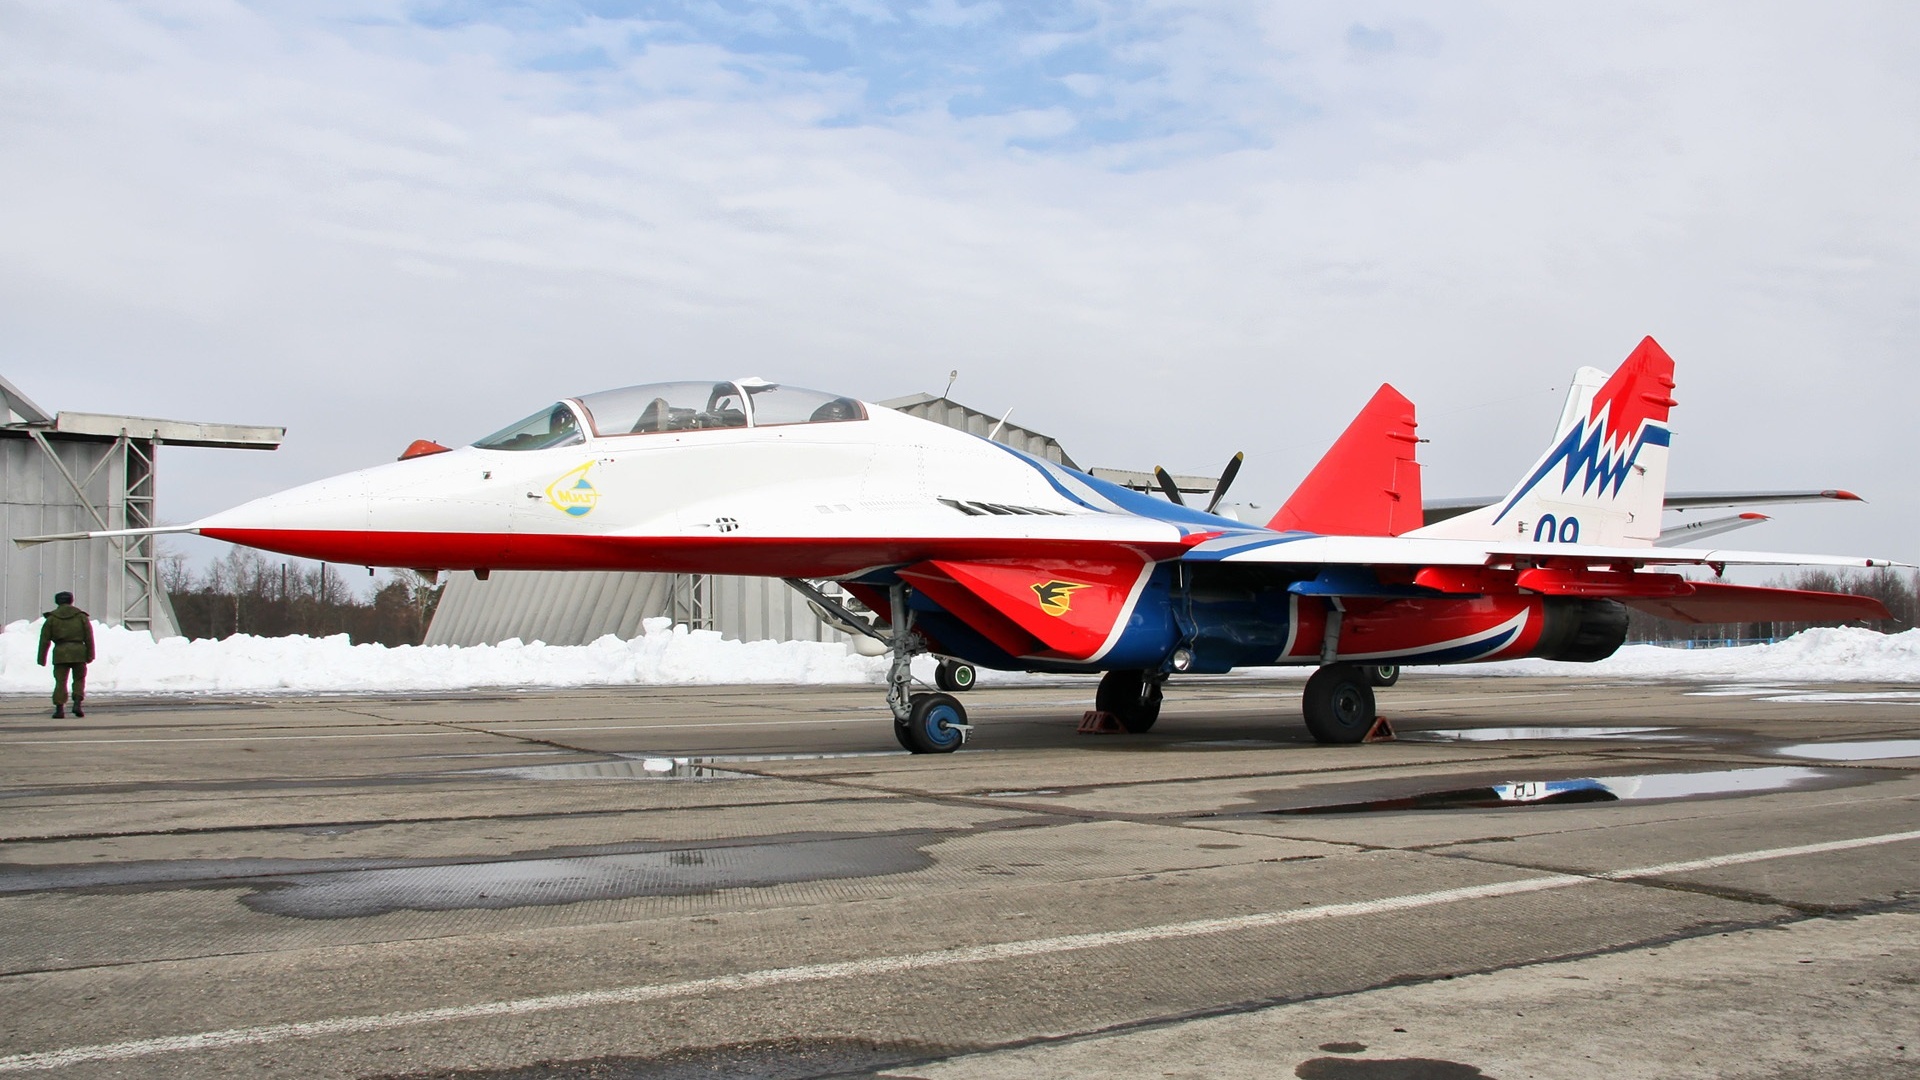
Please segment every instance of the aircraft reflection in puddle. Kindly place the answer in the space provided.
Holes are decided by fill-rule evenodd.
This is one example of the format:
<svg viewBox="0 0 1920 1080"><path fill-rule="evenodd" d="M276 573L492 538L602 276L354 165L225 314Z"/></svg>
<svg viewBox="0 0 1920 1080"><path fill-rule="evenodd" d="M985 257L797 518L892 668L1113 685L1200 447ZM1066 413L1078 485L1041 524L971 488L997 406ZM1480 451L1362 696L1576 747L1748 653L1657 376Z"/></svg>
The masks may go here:
<svg viewBox="0 0 1920 1080"><path fill-rule="evenodd" d="M726 769L719 766L755 763L903 756L905 751L765 754L726 754L683 756L652 754L624 754L615 760L472 770L479 773L529 780L593 780L726 779L757 778L757 774Z"/></svg>
<svg viewBox="0 0 1920 1080"><path fill-rule="evenodd" d="M1631 775L1516 782L1360 802L1266 811L1271 814L1303 815L1357 813L1408 810L1473 809L1594 802L1645 801L1738 794L1785 790L1821 781L1862 782L1869 778L1834 770L1792 766L1777 766L1709 772Z"/></svg>

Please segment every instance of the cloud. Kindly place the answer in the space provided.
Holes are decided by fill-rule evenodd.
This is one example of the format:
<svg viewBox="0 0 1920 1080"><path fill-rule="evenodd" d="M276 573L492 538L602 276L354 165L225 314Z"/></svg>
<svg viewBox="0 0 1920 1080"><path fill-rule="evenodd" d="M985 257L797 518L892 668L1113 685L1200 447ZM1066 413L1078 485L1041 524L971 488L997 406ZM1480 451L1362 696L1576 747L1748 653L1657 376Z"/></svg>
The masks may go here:
<svg viewBox="0 0 1920 1080"><path fill-rule="evenodd" d="M1082 462L1199 471L1249 450L1242 492L1277 502L1382 379L1422 403L1432 494L1498 493L1532 457L1557 412L1554 390L1578 364L1612 365L1653 332L1681 364L1675 487L1850 486L1876 501L1777 526L1754 544L1918 555L1909 460L1916 310L1916 15L1897 5L1818 13L1788 5L1614 7L1112 3L756 5L414 5L370 2L322 16L216 1L77 7L44 0L0 5L0 336L9 378L54 407L288 424L289 445L276 455L184 454L166 468L164 513L187 518L293 482L394 456L411 438L471 439L555 396L656 379L752 373L878 397L938 387L957 366L956 396L1060 437Z"/></svg>

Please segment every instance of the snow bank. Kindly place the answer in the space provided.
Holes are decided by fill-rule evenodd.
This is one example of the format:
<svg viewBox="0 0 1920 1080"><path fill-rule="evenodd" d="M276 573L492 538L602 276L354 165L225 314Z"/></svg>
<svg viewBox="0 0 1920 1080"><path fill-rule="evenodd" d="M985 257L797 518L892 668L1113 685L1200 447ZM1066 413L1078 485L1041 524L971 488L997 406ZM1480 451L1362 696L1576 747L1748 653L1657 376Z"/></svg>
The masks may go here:
<svg viewBox="0 0 1920 1080"><path fill-rule="evenodd" d="M648 620L644 635L626 642L609 635L587 645L566 647L515 641L475 647L351 645L347 636L268 638L238 635L223 640L151 639L147 634L95 623L98 659L89 669L89 693L416 693L491 687L554 687L619 685L790 684L878 684L883 682L886 660L859 656L839 643L726 641L716 632L672 627L666 619ZM50 685L48 670L34 664L40 622L15 622L0 632L0 693L45 693ZM931 661L922 674L931 679Z"/></svg>
<svg viewBox="0 0 1920 1080"><path fill-rule="evenodd" d="M1688 650L1640 644L1623 646L1614 656L1592 665L1538 660L1519 660L1472 666L1475 672L1505 675L1580 675L1694 679L1760 683L1842 681L1855 682L1920 682L1920 629L1889 635L1858 628L1821 628L1807 630L1775 644Z"/></svg>
<svg viewBox="0 0 1920 1080"><path fill-rule="evenodd" d="M95 624L99 658L89 671L90 693L416 693L485 688L544 688L622 685L802 684L881 685L887 660L860 656L839 643L726 641L717 632L687 630L656 618L631 642L608 636L588 645L564 647L514 641L478 647L351 645L346 636L271 638L237 636L218 641L175 638L154 642L146 633ZM1609 660L1589 665L1530 660L1427 670L1482 674L1671 678L1760 683L1842 681L1920 682L1920 629L1890 636L1859 629L1815 629L1775 644L1694 651L1630 644ZM45 694L50 686L49 672L33 663L40 623L20 621L0 630L0 693ZM1306 677L1308 668L1245 670L1241 675ZM915 676L931 682L933 661L923 656L915 662ZM1022 681L1024 676L982 672L982 683Z"/></svg>

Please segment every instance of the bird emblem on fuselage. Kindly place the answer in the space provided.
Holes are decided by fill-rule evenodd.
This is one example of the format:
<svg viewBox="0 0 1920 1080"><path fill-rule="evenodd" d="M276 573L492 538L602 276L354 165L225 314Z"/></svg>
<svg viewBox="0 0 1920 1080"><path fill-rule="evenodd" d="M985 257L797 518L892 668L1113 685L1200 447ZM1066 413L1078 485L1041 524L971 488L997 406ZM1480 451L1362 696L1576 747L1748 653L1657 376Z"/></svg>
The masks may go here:
<svg viewBox="0 0 1920 1080"><path fill-rule="evenodd" d="M1031 587L1036 595L1040 608L1046 613L1056 617L1066 615L1069 611L1073 592L1089 586L1055 579L1040 583L1035 583Z"/></svg>

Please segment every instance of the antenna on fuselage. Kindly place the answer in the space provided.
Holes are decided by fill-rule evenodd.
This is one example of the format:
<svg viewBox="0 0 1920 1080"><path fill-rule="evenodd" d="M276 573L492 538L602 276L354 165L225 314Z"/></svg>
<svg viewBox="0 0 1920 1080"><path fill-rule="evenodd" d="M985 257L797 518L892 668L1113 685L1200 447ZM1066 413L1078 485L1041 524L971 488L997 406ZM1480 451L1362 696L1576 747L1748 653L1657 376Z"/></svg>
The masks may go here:
<svg viewBox="0 0 1920 1080"><path fill-rule="evenodd" d="M994 427L987 437L987 441L995 441L1002 429L1003 429L1012 410L1012 406L1003 415Z"/></svg>

